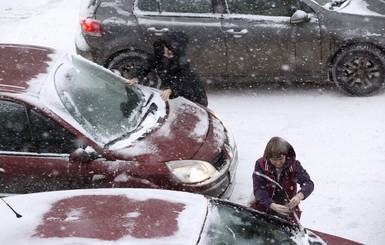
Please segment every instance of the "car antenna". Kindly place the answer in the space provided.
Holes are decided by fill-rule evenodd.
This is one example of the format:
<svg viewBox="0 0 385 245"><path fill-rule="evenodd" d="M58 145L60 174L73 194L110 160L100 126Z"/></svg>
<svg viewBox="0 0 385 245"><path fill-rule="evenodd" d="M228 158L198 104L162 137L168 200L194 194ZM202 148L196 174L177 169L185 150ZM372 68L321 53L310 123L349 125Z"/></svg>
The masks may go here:
<svg viewBox="0 0 385 245"><path fill-rule="evenodd" d="M21 218L22 216L22 215L16 212L2 197L0 197L1 200L14 212L17 218Z"/></svg>
<svg viewBox="0 0 385 245"><path fill-rule="evenodd" d="M284 189L279 183L268 176L265 175L257 171L254 171L255 174L262 177L275 184L285 193L287 200L291 200L290 199L287 193ZM301 224L299 219L296 213L291 209L290 209L299 226L301 232L304 236L306 234L304 228Z"/></svg>

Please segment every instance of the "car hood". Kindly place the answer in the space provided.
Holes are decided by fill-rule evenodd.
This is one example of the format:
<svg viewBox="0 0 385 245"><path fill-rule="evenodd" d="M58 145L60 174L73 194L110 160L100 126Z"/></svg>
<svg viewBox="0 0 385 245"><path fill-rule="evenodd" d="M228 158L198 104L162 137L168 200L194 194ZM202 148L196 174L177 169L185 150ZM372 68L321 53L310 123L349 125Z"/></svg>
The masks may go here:
<svg viewBox="0 0 385 245"><path fill-rule="evenodd" d="M88 190L78 190L49 192L21 195L4 198L11 207L23 216L18 219L12 211L4 202L0 202L0 244L11 244L15 245L28 244L32 245L71 244L191 244L197 243L207 210L208 200L200 195L194 195L190 193L147 189L92 189Z"/></svg>
<svg viewBox="0 0 385 245"><path fill-rule="evenodd" d="M208 131L210 127L210 118L207 110L183 98L179 97L168 101L167 115L159 122L157 128L153 129L148 133L143 135L135 141L125 145L124 139L108 149L109 153L113 155L116 159L127 160L135 159L136 161L157 162L178 159L191 159L199 150L202 146L207 136Z"/></svg>
<svg viewBox="0 0 385 245"><path fill-rule="evenodd" d="M357 242L347 239L329 234L309 229L306 230L310 231L309 230L316 234L316 235L320 237L329 245L364 245L361 243Z"/></svg>

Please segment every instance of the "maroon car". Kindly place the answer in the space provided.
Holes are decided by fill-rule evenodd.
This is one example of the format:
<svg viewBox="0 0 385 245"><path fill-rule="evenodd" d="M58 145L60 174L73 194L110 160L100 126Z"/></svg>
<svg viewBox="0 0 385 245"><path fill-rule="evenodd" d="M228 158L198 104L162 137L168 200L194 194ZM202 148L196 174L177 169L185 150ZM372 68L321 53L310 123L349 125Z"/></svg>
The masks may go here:
<svg viewBox="0 0 385 245"><path fill-rule="evenodd" d="M4 198L7 205L0 201L0 244L56 245L73 244L107 244L164 245L168 244L181 245L216 245L221 244L236 245L265 244L290 245L294 244L313 245L359 245L359 243L339 237L323 233L318 233L277 218L222 199L208 198L197 194L164 190L146 189L122 189L77 190L49 192L20 195ZM16 212L16 216L9 207Z"/></svg>
<svg viewBox="0 0 385 245"><path fill-rule="evenodd" d="M11 194L70 189L91 188L131 187L168 189L199 193L217 197L228 198L232 191L238 159L236 146L232 136L218 117L208 109L182 98L178 98L164 102L156 89L140 86L127 86L123 78L97 65L82 58L43 47L0 44L0 193Z"/></svg>

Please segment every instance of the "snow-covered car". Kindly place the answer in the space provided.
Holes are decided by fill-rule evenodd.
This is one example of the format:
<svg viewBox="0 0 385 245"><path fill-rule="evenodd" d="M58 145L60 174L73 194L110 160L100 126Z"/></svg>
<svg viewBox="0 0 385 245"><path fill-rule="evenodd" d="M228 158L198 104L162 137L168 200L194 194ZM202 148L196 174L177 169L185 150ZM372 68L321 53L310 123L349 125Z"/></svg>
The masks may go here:
<svg viewBox="0 0 385 245"><path fill-rule="evenodd" d="M238 159L237 149L232 135L215 113L183 98L178 98L164 102L161 98L158 90L141 86L130 86L125 83L125 79L100 66L77 55L73 55L44 47L9 44L0 44L0 193L11 194L70 189L89 188L135 187L168 189L200 193L216 197L228 198L232 192Z"/></svg>
<svg viewBox="0 0 385 245"><path fill-rule="evenodd" d="M350 95L363 96L382 91L385 81L385 2L376 0L257 0L196 0L192 1L172 0L83 0L80 11L80 23L76 41L77 53L107 68L119 70L128 79L132 68L148 56L152 49L152 43L159 36L171 31L184 31L189 35L188 55L195 70L205 79L222 82L228 80L233 82L248 81L267 82L271 81L288 82L316 82L325 83L332 80L343 91ZM150 77L149 81L158 81Z"/></svg>
<svg viewBox="0 0 385 245"><path fill-rule="evenodd" d="M0 244L24 245L67 244L147 244L208 245L227 244L231 245L254 244L311 244L358 245L358 243L339 237L322 233L313 232L299 225L295 225L274 217L222 199L208 198L203 195L176 191L149 189L101 189L71 190L18 195L4 198L0 205Z"/></svg>

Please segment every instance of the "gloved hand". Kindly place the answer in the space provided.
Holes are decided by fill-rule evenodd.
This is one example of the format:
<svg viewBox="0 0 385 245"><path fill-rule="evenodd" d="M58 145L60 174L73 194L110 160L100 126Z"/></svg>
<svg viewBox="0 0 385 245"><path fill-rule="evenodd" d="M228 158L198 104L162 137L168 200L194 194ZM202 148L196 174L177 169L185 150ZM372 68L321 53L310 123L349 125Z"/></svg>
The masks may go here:
<svg viewBox="0 0 385 245"><path fill-rule="evenodd" d="M164 101L167 101L171 95L172 94L172 90L170 89L167 89L163 91L162 90L161 97Z"/></svg>
<svg viewBox="0 0 385 245"><path fill-rule="evenodd" d="M296 194L290 201L287 206L290 210L291 209L299 205L300 201L304 199L304 195L300 192Z"/></svg>
<svg viewBox="0 0 385 245"><path fill-rule="evenodd" d="M271 209L278 213L282 215L289 215L291 213L290 209L286 206L274 203L273 202L270 206Z"/></svg>
<svg viewBox="0 0 385 245"><path fill-rule="evenodd" d="M137 85L139 83L139 79L136 77L133 78L129 80L126 80L125 82L130 85Z"/></svg>

